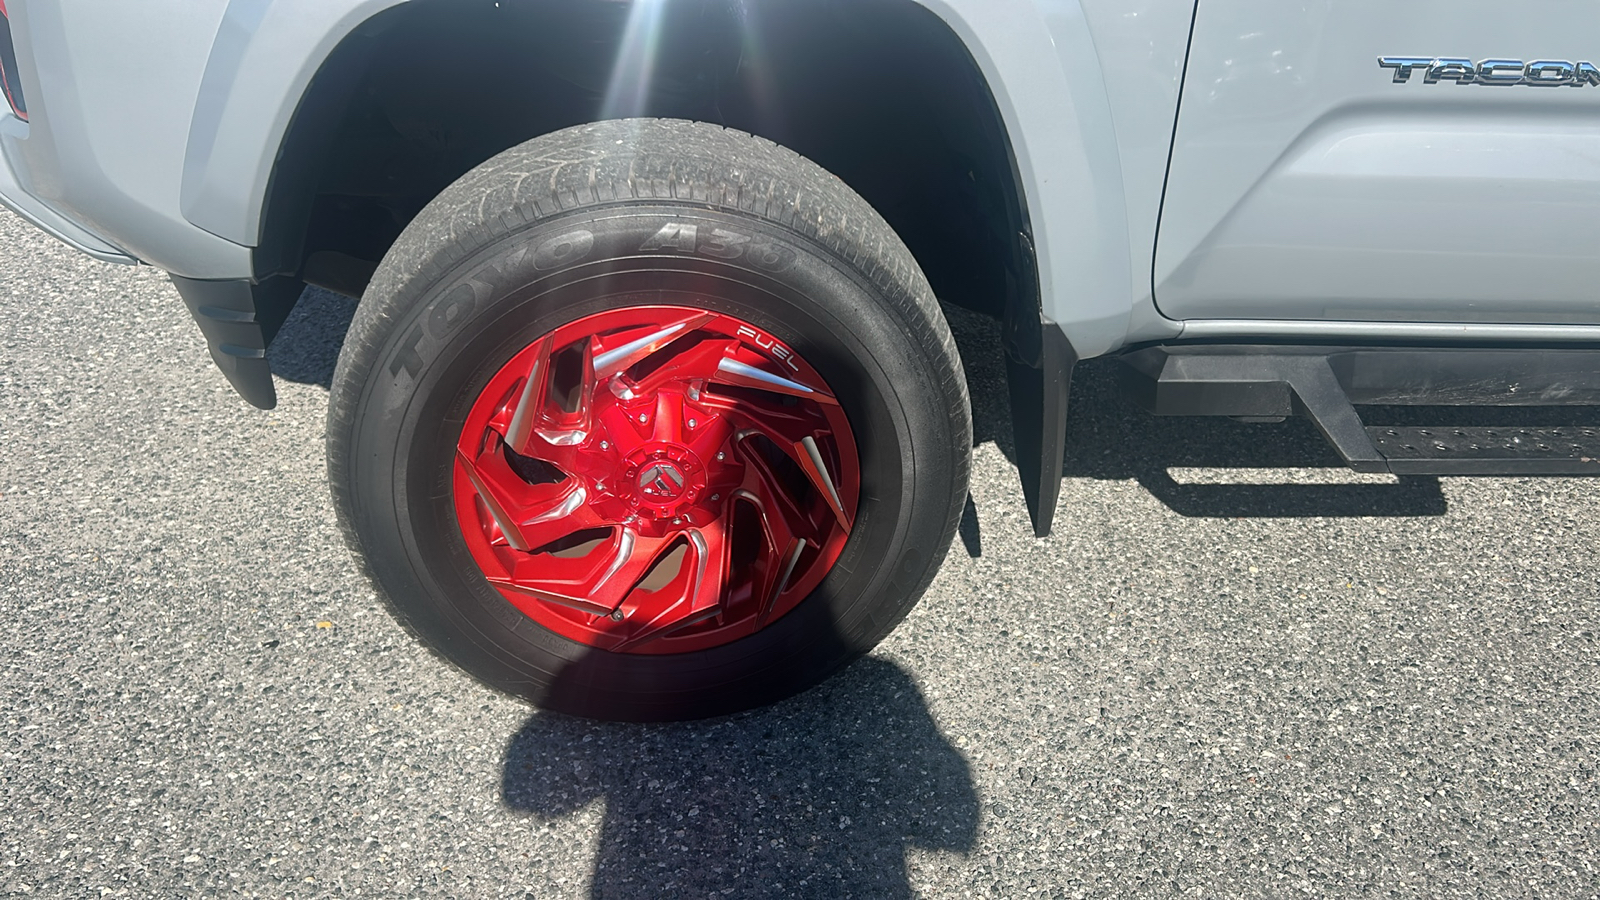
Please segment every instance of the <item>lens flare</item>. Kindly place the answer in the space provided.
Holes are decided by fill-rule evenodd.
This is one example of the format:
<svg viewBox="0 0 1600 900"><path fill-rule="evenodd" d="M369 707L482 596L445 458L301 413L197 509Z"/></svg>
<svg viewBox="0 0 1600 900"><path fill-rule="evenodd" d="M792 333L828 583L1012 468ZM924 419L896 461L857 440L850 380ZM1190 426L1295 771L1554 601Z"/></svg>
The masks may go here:
<svg viewBox="0 0 1600 900"><path fill-rule="evenodd" d="M739 22L741 42L738 68L740 80L765 133L784 134L786 123L780 119L781 102L776 79L773 74L771 56L765 45L765 31L757 20L757 13L746 0L735 0L734 10Z"/></svg>
<svg viewBox="0 0 1600 900"><path fill-rule="evenodd" d="M665 13L669 0L633 0L626 25L601 108L601 117L607 119L638 117L647 114L650 94Z"/></svg>

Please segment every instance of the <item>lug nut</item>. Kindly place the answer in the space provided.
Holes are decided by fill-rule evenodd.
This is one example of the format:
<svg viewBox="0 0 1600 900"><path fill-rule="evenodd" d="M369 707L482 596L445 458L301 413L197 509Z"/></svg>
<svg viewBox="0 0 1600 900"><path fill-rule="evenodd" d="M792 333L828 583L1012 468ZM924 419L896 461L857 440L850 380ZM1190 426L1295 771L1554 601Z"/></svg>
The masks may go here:
<svg viewBox="0 0 1600 900"><path fill-rule="evenodd" d="M719 451L716 455L717 460L721 461L725 459L725 452Z"/></svg>
<svg viewBox="0 0 1600 900"><path fill-rule="evenodd" d="M608 442L604 440L599 442L599 448L602 450L609 450L610 446Z"/></svg>
<svg viewBox="0 0 1600 900"><path fill-rule="evenodd" d="M642 424L646 423L648 419L647 414L641 413L638 417L638 422Z"/></svg>
<svg viewBox="0 0 1600 900"><path fill-rule="evenodd" d="M624 615L620 608L613 611L610 615L611 621L621 621L624 617Z"/></svg>
<svg viewBox="0 0 1600 900"><path fill-rule="evenodd" d="M714 502L720 500L720 494L714 494L710 496L710 500Z"/></svg>
<svg viewBox="0 0 1600 900"><path fill-rule="evenodd" d="M697 421L691 417L687 422L688 427L692 429L697 427Z"/></svg>

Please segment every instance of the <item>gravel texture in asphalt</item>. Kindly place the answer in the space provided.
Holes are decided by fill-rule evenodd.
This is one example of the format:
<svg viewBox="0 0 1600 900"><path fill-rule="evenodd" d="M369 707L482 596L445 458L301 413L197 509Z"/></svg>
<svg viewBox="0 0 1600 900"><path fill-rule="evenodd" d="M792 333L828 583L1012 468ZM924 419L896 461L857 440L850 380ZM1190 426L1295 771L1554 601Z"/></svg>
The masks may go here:
<svg viewBox="0 0 1600 900"><path fill-rule="evenodd" d="M1379 478L1341 470L1309 425L1150 418L1124 403L1104 362L1080 368L1057 533L1033 539L1013 466L996 328L952 310L977 409L973 502L938 579L911 617L870 657L813 691L770 708L709 722L658 726L601 724L546 714L482 688L415 645L388 616L337 534L322 463L326 386L352 301L310 291L272 351L281 405L260 413L233 396L163 273L94 263L0 213L0 891L54 897L147 896L733 897L1586 896L1600 895L1599 481Z"/></svg>

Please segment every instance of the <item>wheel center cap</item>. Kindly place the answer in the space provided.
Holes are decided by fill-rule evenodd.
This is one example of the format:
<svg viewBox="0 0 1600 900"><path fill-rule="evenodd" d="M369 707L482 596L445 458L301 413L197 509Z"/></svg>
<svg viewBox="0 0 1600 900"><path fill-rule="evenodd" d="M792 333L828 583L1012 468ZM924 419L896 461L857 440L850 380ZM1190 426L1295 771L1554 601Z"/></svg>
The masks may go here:
<svg viewBox="0 0 1600 900"><path fill-rule="evenodd" d="M705 467L692 451L680 444L661 442L646 445L629 454L621 482L628 490L627 502L638 514L654 518L671 518L682 514L702 500L706 490L707 474Z"/></svg>
<svg viewBox="0 0 1600 900"><path fill-rule="evenodd" d="M639 476L639 489L641 494L657 502L670 502L678 499L684 493L686 480L685 476L678 466L669 461L659 460L644 467Z"/></svg>

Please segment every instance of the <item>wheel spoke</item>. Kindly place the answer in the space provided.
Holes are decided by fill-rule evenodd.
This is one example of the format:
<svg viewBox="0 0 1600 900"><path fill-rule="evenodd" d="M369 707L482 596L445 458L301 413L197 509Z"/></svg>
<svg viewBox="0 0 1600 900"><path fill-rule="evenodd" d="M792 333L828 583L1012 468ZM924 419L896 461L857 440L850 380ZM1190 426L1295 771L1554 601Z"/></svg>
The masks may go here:
<svg viewBox="0 0 1600 900"><path fill-rule="evenodd" d="M492 584L520 595L550 602L598 616L610 615L617 604L606 596L595 596L595 587L615 580L619 585L627 576L618 572L629 561L638 559L636 552L636 534L629 529L615 528L610 538L598 548L576 557L553 554L535 554L518 560L508 578L489 578ZM631 582L611 591L624 594L631 586ZM647 568L651 560L647 557L640 563ZM633 577L636 581L642 572L635 572Z"/></svg>
<svg viewBox="0 0 1600 900"><path fill-rule="evenodd" d="M782 440L787 436L767 434L768 439L796 463L819 494L844 530L848 534L853 525L852 518L845 508L838 484L814 436L808 434L795 441ZM788 501L790 508L796 508L768 463L746 440L740 439L740 445L744 458L760 472L766 489Z"/></svg>
<svg viewBox="0 0 1600 900"><path fill-rule="evenodd" d="M591 337L581 342L581 360L579 370L579 383L576 387L576 395L570 400L571 412L562 407L558 414L552 416L552 427L535 432L539 438L553 447L568 447L580 444L587 438L594 425L595 393L599 380L596 375L595 362L597 351L597 339Z"/></svg>
<svg viewBox="0 0 1600 900"><path fill-rule="evenodd" d="M684 426L684 399L682 394L663 392L657 395L651 440L664 443L682 441Z"/></svg>
<svg viewBox="0 0 1600 900"><path fill-rule="evenodd" d="M529 372L523 382L512 418L505 432L505 442L517 453L526 455L528 451L528 441L534 427L546 407L548 395L550 345L552 340L547 336L536 343Z"/></svg>
<svg viewBox="0 0 1600 900"><path fill-rule="evenodd" d="M579 444L586 438L591 426L590 410L596 382L592 369L594 339L587 339L582 345L583 361L574 411L569 412L556 403L552 397L556 349L548 336L535 343L528 374L518 387L511 417L504 429L504 442L516 453L549 462L565 472L572 464L571 448Z"/></svg>
<svg viewBox="0 0 1600 900"><path fill-rule="evenodd" d="M695 555L694 565L695 579L688 592L690 609L673 627L685 627L721 611L728 581L730 560L730 546L723 523L719 520L704 527L690 530L688 536Z"/></svg>
<svg viewBox="0 0 1600 900"><path fill-rule="evenodd" d="M519 530L532 549L536 550L580 532L603 524L587 505L587 492L585 487L574 480L562 485L562 490L548 492L554 495L526 505L516 516Z"/></svg>
<svg viewBox="0 0 1600 900"><path fill-rule="evenodd" d="M581 449L578 442L554 443L549 440L550 435L542 433L537 428L529 437L526 450L521 455L549 464L562 474L566 475L577 471L581 465L579 454ZM556 436L561 437L565 432L558 432Z"/></svg>
<svg viewBox="0 0 1600 900"><path fill-rule="evenodd" d="M676 354L669 360L640 380L634 388L639 394L646 394L674 381L706 381L715 377L720 362L736 349L738 343L730 339L707 338Z"/></svg>
<svg viewBox="0 0 1600 900"><path fill-rule="evenodd" d="M553 603L593 615L600 616L609 614L610 610L587 598L569 593L543 589L510 579L489 577L487 581L493 586L500 589L548 603Z"/></svg>
<svg viewBox="0 0 1600 900"><path fill-rule="evenodd" d="M682 335L701 327L717 318L713 313L701 313L683 319L646 335L596 355L594 359L594 372L600 380L608 379L643 361Z"/></svg>
<svg viewBox="0 0 1600 900"><path fill-rule="evenodd" d="M828 393L811 388L789 376L770 372L765 368L742 361L732 356L726 356L718 362L717 371L711 380L715 382L733 386L771 392L836 405L838 401Z"/></svg>
<svg viewBox="0 0 1600 900"><path fill-rule="evenodd" d="M772 506L754 491L740 489L735 496L754 505L760 517L763 543L762 557L758 567L754 585L754 596L758 603L757 621L763 623L774 607L778 598L788 587L800 557L808 545L806 540L795 535L788 518L781 510L768 508Z"/></svg>
<svg viewBox="0 0 1600 900"><path fill-rule="evenodd" d="M744 480L738 492L750 497L761 510L764 521L781 522L783 530L790 536L814 537L816 528L808 516L800 508L795 499L783 485L783 480L773 469L769 461L748 441L741 440L738 445L740 456L745 465ZM781 552L787 546L787 542L775 537L772 544Z"/></svg>
<svg viewBox="0 0 1600 900"><path fill-rule="evenodd" d="M632 625L627 638L615 650L624 651L716 617L722 612L729 571L729 543L723 527L719 522L702 528L686 529L681 535L687 542L687 550L678 574L663 591L670 590L677 599L665 605L645 602L647 598L636 594L623 603L619 610ZM642 613L650 618L641 621Z"/></svg>
<svg viewBox="0 0 1600 900"><path fill-rule="evenodd" d="M853 525L844 507L837 485L827 466L814 437L808 435L791 447L792 454L815 487L819 490L843 529L848 534Z"/></svg>
<svg viewBox="0 0 1600 900"><path fill-rule="evenodd" d="M531 549L505 505L505 499L502 489L491 484L468 457L458 449L457 454L457 461L467 476L479 498L484 504L502 537L512 549L524 552Z"/></svg>
<svg viewBox="0 0 1600 900"><path fill-rule="evenodd" d="M596 579L588 593L590 601L610 612L623 605L638 584L661 558L664 550L672 541L668 538L642 536L630 529L623 529L619 540L605 568Z"/></svg>
<svg viewBox="0 0 1600 900"><path fill-rule="evenodd" d="M816 439L817 421L803 419L788 412L745 404L738 409L738 415L750 425L752 430L766 437L798 465L826 503L843 529L848 533L853 525L852 517L844 504L839 482Z"/></svg>
<svg viewBox="0 0 1600 900"><path fill-rule="evenodd" d="M781 555L774 554L763 574L760 593L761 601L757 620L758 626L765 623L770 616L780 597L790 586L800 559L809 545L804 539L795 539L786 552Z"/></svg>
<svg viewBox="0 0 1600 900"><path fill-rule="evenodd" d="M726 405L727 414L740 432L753 431L760 433L787 451L806 436L814 433L822 424L821 418L807 413L773 404L759 404L753 401L740 401Z"/></svg>
<svg viewBox="0 0 1600 900"><path fill-rule="evenodd" d="M530 485L520 479L510 468L496 447L472 461L458 451L458 459L474 488L509 547L523 552L531 551L585 529L603 524L587 506L587 490L580 480L572 479L553 483Z"/></svg>

